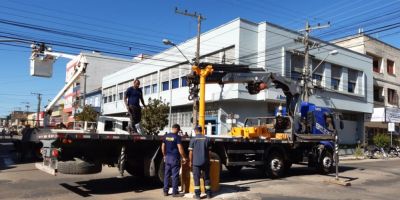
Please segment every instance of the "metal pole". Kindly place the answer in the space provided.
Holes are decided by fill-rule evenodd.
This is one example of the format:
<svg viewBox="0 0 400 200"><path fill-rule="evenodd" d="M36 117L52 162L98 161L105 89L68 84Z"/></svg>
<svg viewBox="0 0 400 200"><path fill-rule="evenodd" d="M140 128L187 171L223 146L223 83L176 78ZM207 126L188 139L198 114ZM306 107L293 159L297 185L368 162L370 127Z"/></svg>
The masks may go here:
<svg viewBox="0 0 400 200"><path fill-rule="evenodd" d="M308 89L309 69L309 29L309 24L307 20L306 24L304 36L305 54L303 74L303 82L304 92L303 101L308 102L309 98Z"/></svg>
<svg viewBox="0 0 400 200"><path fill-rule="evenodd" d="M338 180L339 180L339 174L338 176L339 172L338 168L339 164L339 157L338 152L339 154L338 150L339 152L338 139L338 134L336 130L335 133L335 179Z"/></svg>
<svg viewBox="0 0 400 200"><path fill-rule="evenodd" d="M37 110L36 122L36 126L39 127L40 125L39 118L41 103L41 101L42 97L41 99L42 94L38 93L32 93L33 95L37 95L38 99Z"/></svg>
<svg viewBox="0 0 400 200"><path fill-rule="evenodd" d="M169 127L171 131L172 128L172 122L171 124L172 118L172 86L171 84L170 90L170 94L169 109ZM172 82L171 83L172 85Z"/></svg>

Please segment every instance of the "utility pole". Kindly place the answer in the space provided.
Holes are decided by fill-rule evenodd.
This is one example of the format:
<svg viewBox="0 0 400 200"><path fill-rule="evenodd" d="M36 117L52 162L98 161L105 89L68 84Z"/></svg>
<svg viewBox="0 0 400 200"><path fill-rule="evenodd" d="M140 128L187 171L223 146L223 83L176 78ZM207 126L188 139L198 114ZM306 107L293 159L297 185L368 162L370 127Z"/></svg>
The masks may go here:
<svg viewBox="0 0 400 200"><path fill-rule="evenodd" d="M42 98L42 94L40 93L30 93L33 95L37 95L38 101L37 112L36 121L37 119L36 124L36 126L39 127L40 125L39 118L41 103Z"/></svg>
<svg viewBox="0 0 400 200"><path fill-rule="evenodd" d="M312 74L310 72L312 71L309 60L309 53L310 47L313 47L318 45L318 44L309 40L309 35L312 30L315 30L330 27L330 23L323 25L318 24L317 26L311 27L308 21L307 20L305 27L305 29L299 31L304 31L304 35L302 39L302 43L303 43L305 47L304 54L304 65L302 79L303 91L304 89L302 96L302 101L307 102L309 101L310 92L311 86L311 82L309 82L311 79Z"/></svg>
<svg viewBox="0 0 400 200"><path fill-rule="evenodd" d="M83 93L83 97L82 101L83 101L81 105L82 105L82 108L85 107L86 103L85 105L86 101L86 90L87 86L86 88L87 81L87 77L86 73L82 73L84 74L82 75L84 78L84 84Z"/></svg>
<svg viewBox="0 0 400 200"><path fill-rule="evenodd" d="M194 65L197 66L199 65L200 55L200 44L201 28L201 24L202 20L205 20L205 17L201 15L202 14L196 12L192 13L188 13L188 11L187 10L181 11L176 8L175 11L175 13L180 14L186 16L192 17L197 19L197 44L196 48L195 61ZM193 129L198 123L198 108L199 102L197 94L195 98L193 98L193 116L192 114L193 122ZM197 87L196 89L198 89L198 83L195 87Z"/></svg>

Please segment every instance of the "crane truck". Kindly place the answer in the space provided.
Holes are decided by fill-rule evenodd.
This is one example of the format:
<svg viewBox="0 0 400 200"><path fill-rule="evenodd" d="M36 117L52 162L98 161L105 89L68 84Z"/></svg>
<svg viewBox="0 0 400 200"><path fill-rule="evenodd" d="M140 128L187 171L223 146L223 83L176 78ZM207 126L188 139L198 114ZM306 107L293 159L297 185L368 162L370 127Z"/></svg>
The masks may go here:
<svg viewBox="0 0 400 200"><path fill-rule="evenodd" d="M241 83L247 85L247 89L250 94L256 94L269 87L274 87L282 90L286 97L286 107L279 110L278 114L273 116L257 117L248 116L245 123L244 127L233 127L229 134L209 136L212 144L212 157L219 160L230 172L237 173L244 167L253 167L261 170L270 177L274 178L284 176L293 163L305 163L323 173L329 173L333 168L334 162L333 158L336 129L334 121L334 113L328 108L322 108L310 103L301 100L302 90L297 84L277 74L268 72L260 68L253 68L243 65L232 65L201 63L197 66L193 66L193 73L188 75L189 84L200 85L199 100L200 104L199 125L204 127L205 97L205 84L220 84ZM126 171L130 174L136 176L156 177L163 181L164 167L160 145L163 139L163 135L149 135L129 134L126 129L129 119L122 117L116 117L100 116L95 130L86 126L82 129L78 130L52 129L48 128L35 129L36 138L44 145L41 149L43 161L36 164L37 168L54 175L58 173L77 174L97 173L101 171L103 165L117 167L122 176ZM79 58L77 70L73 77L45 109L49 110L68 88L90 63L86 63L84 58ZM33 58L56 55L52 52L35 50L32 55ZM183 145L187 147L190 139L189 137L182 137ZM109 123L115 124L111 130L106 128Z"/></svg>

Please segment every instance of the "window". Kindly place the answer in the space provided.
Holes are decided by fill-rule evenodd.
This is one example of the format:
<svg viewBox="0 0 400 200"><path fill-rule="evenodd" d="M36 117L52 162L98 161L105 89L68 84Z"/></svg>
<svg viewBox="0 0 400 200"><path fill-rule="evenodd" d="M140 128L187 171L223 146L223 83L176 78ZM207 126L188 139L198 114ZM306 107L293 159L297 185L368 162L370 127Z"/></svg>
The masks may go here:
<svg viewBox="0 0 400 200"><path fill-rule="evenodd" d="M151 93L151 89L150 85L148 85L144 87L144 94L147 95Z"/></svg>
<svg viewBox="0 0 400 200"><path fill-rule="evenodd" d="M169 89L169 81L164 81L166 82L162 82L162 91L170 90Z"/></svg>
<svg viewBox="0 0 400 200"><path fill-rule="evenodd" d="M301 55L291 54L291 76L292 80L296 80L296 81L301 79L301 75L303 70L304 64L304 57Z"/></svg>
<svg viewBox="0 0 400 200"><path fill-rule="evenodd" d="M123 100L123 96L124 96L122 91L121 93L120 91L119 96L119 100Z"/></svg>
<svg viewBox="0 0 400 200"><path fill-rule="evenodd" d="M379 57L367 52L367 55L371 56L373 60L373 71L377 73L380 73L380 68L382 59Z"/></svg>
<svg viewBox="0 0 400 200"><path fill-rule="evenodd" d="M158 91L158 89L157 84L153 84L152 87L152 93L157 93Z"/></svg>
<svg viewBox="0 0 400 200"><path fill-rule="evenodd" d="M358 72L357 70L349 69L348 70L348 87L347 91L350 93L358 93L355 90L358 77Z"/></svg>
<svg viewBox="0 0 400 200"><path fill-rule="evenodd" d="M381 102L385 101L384 100L382 93L383 92L383 88L378 86L374 86L374 94L373 92L374 97L374 101Z"/></svg>
<svg viewBox="0 0 400 200"><path fill-rule="evenodd" d="M108 96L108 102L112 102L112 96L110 96L112 95Z"/></svg>
<svg viewBox="0 0 400 200"><path fill-rule="evenodd" d="M387 59L387 73L391 75L394 75L395 73L395 65L394 61Z"/></svg>
<svg viewBox="0 0 400 200"><path fill-rule="evenodd" d="M184 77L181 77L181 87L186 87L187 85L187 80L186 76L182 76Z"/></svg>
<svg viewBox="0 0 400 200"><path fill-rule="evenodd" d="M107 103L107 97L103 97L103 103Z"/></svg>
<svg viewBox="0 0 400 200"><path fill-rule="evenodd" d="M398 99L397 92L395 90L388 88L388 103L393 105L397 105L398 101Z"/></svg>
<svg viewBox="0 0 400 200"><path fill-rule="evenodd" d="M176 78L171 80L172 89L175 89L179 87L179 78Z"/></svg>
<svg viewBox="0 0 400 200"><path fill-rule="evenodd" d="M337 65L332 65L331 68L331 85L333 90L339 90L340 88L339 89L340 84L342 71L342 67Z"/></svg>
<svg viewBox="0 0 400 200"><path fill-rule="evenodd" d="M113 97L113 101L116 101L116 95L114 94L111 96Z"/></svg>

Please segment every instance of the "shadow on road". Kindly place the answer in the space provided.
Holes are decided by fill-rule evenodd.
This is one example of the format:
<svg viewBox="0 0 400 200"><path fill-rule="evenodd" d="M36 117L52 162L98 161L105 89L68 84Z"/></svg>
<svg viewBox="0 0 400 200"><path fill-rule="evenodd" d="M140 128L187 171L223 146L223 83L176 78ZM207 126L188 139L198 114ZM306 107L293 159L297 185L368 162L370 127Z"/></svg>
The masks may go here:
<svg viewBox="0 0 400 200"><path fill-rule="evenodd" d="M113 194L129 192L133 192L138 193L150 190L161 188L163 186L156 179L146 178L141 178L129 176L122 178L109 178L99 179L84 181L77 182L73 185L66 183L61 183L60 185L65 188L83 197L88 197L94 194Z"/></svg>

